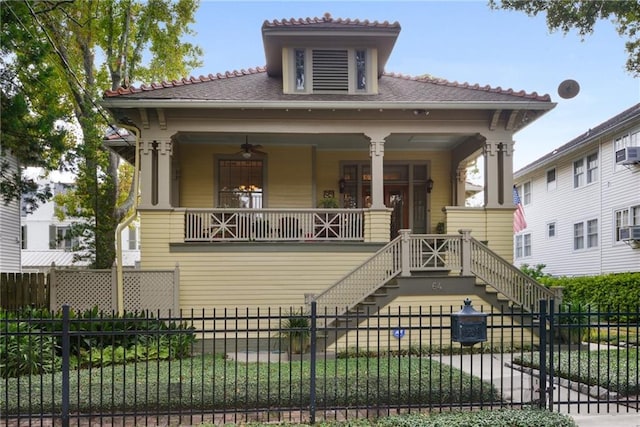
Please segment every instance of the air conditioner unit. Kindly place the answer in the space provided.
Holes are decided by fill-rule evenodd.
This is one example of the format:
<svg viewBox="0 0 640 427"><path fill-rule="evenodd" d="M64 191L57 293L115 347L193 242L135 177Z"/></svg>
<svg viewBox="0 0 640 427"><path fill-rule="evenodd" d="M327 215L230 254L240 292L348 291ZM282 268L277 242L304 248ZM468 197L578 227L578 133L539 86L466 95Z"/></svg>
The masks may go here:
<svg viewBox="0 0 640 427"><path fill-rule="evenodd" d="M640 163L640 147L631 146L633 147L626 147L622 149L616 151L615 155L616 159L616 164L627 165L638 163Z"/></svg>
<svg viewBox="0 0 640 427"><path fill-rule="evenodd" d="M635 240L640 241L640 225L635 225L631 226L621 227L619 230L619 236L620 240L625 241L631 241Z"/></svg>

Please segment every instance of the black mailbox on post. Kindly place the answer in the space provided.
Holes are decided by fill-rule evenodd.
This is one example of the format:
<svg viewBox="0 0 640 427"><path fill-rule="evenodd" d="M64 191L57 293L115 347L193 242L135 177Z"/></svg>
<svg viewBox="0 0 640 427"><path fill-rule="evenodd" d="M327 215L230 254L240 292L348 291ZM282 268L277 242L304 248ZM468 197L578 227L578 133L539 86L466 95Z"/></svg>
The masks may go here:
<svg viewBox="0 0 640 427"><path fill-rule="evenodd" d="M463 309L456 313L451 314L451 327L452 341L458 342L465 346L473 346L474 344L487 341L487 319L488 315L486 313L478 312L471 306L471 299L465 299Z"/></svg>

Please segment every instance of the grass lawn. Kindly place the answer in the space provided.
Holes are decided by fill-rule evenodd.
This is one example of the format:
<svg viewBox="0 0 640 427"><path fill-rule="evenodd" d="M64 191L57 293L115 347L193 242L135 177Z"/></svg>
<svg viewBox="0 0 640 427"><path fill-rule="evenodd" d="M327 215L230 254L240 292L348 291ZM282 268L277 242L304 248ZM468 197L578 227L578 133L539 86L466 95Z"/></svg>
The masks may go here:
<svg viewBox="0 0 640 427"><path fill-rule="evenodd" d="M142 362L73 371L70 377L70 411L84 413L101 411L181 409L244 409L290 407L305 407L309 404L310 386L310 363L306 361L281 363L239 363L214 356L205 355L181 360ZM355 358L318 361L316 367L316 392L318 408L333 406L343 407L373 404L391 404L450 405L482 402L487 403L500 401L499 393L491 384L430 359L416 356L381 358ZM6 398L6 414L59 412L62 379L59 373L5 379Z"/></svg>

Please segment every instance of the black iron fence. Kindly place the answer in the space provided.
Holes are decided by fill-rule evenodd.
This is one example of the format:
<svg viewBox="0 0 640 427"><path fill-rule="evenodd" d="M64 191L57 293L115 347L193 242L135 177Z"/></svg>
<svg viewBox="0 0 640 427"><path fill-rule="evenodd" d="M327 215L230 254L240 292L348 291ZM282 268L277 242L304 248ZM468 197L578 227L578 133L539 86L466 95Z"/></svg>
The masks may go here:
<svg viewBox="0 0 640 427"><path fill-rule="evenodd" d="M461 307L410 307L347 314L336 319L336 314L297 310L203 310L162 317L136 312L118 318L94 311L75 313L66 308L55 314L38 312L4 313L0 322L1 423L10 426L35 423L120 425L195 424L208 421L217 424L253 421L307 421L366 418L409 412L536 406L563 412L640 411L639 353L640 307L600 311L574 307L558 309L541 301L538 313L528 313L515 310L475 307L487 314L487 341L465 346L451 340L451 315Z"/></svg>

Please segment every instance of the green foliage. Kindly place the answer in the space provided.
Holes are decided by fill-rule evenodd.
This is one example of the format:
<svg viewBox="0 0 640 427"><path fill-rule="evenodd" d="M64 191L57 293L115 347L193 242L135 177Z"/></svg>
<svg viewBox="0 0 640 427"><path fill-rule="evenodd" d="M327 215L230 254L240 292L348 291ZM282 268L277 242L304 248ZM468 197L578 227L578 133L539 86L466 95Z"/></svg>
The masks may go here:
<svg viewBox="0 0 640 427"><path fill-rule="evenodd" d="M126 313L122 316L105 316L96 308L78 313L70 311L71 357L72 367L107 366L135 361L162 360L182 358L190 356L195 338L192 327L185 323L169 322L154 318L147 313ZM39 372L48 372L58 367L62 343L62 312L51 313L46 309L26 309L20 312L0 312L0 319L4 319L2 325L3 338L8 345L1 341L2 345L0 352L11 350L9 361L11 366L0 365L0 377L15 376Z"/></svg>
<svg viewBox="0 0 640 427"><path fill-rule="evenodd" d="M576 427L575 423L568 415L540 410L497 409L490 411L468 412L452 412L429 414L417 414L390 416L379 420L372 425L379 427L439 427L443 426L452 427L480 427L484 426L499 427L544 427L548 426L561 427Z"/></svg>
<svg viewBox="0 0 640 427"><path fill-rule="evenodd" d="M545 277L550 277L549 274L543 272L544 268L546 268L546 264L538 264L532 267L527 264L523 264L520 266L520 270L535 280L539 280Z"/></svg>
<svg viewBox="0 0 640 427"><path fill-rule="evenodd" d="M284 345L291 353L304 353L308 348L310 343L311 325L310 315L305 313L302 308L297 311L292 308L288 316L281 321L279 334L284 341Z"/></svg>
<svg viewBox="0 0 640 427"><path fill-rule="evenodd" d="M71 411L83 413L95 412L99 394L110 397L105 403L108 411L137 409L137 411L186 408L213 410L250 410L284 404L294 407L306 407L309 403L310 372L311 366L309 361L288 361L281 363L243 363L210 355L201 355L179 361L146 361L106 366L99 369L82 369L71 376ZM317 372L326 377L316 383L316 395L322 398L324 404L343 407L369 402L397 405L430 405L480 402L500 404L501 400L498 390L492 385L452 367L427 358L415 357L365 358L316 361ZM7 414L24 413L28 407L18 390L31 390L30 407L55 410L59 404L61 376L46 375L42 377L10 378L4 382L7 399L6 407ZM74 390L91 390L92 396ZM144 400L139 396L144 389Z"/></svg>
<svg viewBox="0 0 640 427"><path fill-rule="evenodd" d="M604 0L576 1L524 0L489 0L490 8L521 11L530 16L535 16L542 13L546 15L546 20L549 30L554 31L559 30L566 34L574 28L581 38L593 33L596 22L603 20L611 20L621 38L626 36L628 40L625 44L628 54L628 59L626 65L628 71L636 76L640 76L640 3L636 0L620 0L616 1Z"/></svg>
<svg viewBox="0 0 640 427"><path fill-rule="evenodd" d="M553 361L556 375L560 377L569 379L592 386L596 385L625 396L633 396L640 393L640 386L638 379L640 372L638 361L640 356L637 349L610 349L598 351L581 351L555 352ZM513 362L536 368L540 367L539 353L528 353L515 357ZM548 368L551 361L547 360Z"/></svg>
<svg viewBox="0 0 640 427"><path fill-rule="evenodd" d="M56 352L56 343L54 338L26 322L2 323L0 338L0 378L47 373L57 370L60 366L60 358Z"/></svg>
<svg viewBox="0 0 640 427"><path fill-rule="evenodd" d="M110 269L115 258L115 229L135 200L130 188L119 186L118 158L103 146L102 139L110 119L98 104L104 90L130 85L137 81L170 80L187 76L190 69L199 65L200 48L184 40L184 36L192 33L191 26L198 4L197 0L103 0L98 2L79 1L49 2L24 2L2 1L2 39L0 57L2 74L3 146L17 151L18 157L33 160L25 163L43 167L48 170L57 168L61 154L65 154L65 164L76 176L76 191L71 194L75 208L70 210L86 220L82 234L94 267ZM17 198L24 187L15 176L5 177L3 166L2 192ZM74 124L77 141L71 146L56 126L56 120ZM118 194L119 190L128 192L128 198Z"/></svg>
<svg viewBox="0 0 640 427"><path fill-rule="evenodd" d="M605 311L614 310L629 310L637 312L640 301L640 272L630 273L609 274L599 276L565 277L555 278L545 277L540 280L545 286L563 286L563 301L575 305L588 306L595 310ZM623 316L620 320L635 318L633 316Z"/></svg>

